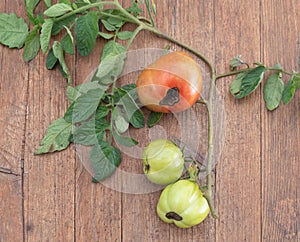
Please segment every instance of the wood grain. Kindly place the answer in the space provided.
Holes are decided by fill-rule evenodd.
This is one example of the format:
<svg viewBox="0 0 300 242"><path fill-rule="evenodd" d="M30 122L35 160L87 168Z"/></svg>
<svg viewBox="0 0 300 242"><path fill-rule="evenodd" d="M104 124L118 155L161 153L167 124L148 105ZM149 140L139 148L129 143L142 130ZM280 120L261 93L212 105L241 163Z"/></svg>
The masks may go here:
<svg viewBox="0 0 300 242"><path fill-rule="evenodd" d="M62 152L39 156L32 155L50 123L64 114L69 104L65 93L66 83L57 69L53 71L46 70L44 57L41 52L30 64L22 62L22 50L12 50L0 45L0 131L2 135L0 141L0 241L125 241L179 241L236 242L245 241L254 242L285 241L292 242L300 240L300 203L299 126L300 114L299 109L300 97L298 92L292 102L272 112L266 111L261 88L243 100L236 100L229 95L229 77L217 81L218 99L215 103L215 120L217 127L222 125L220 109L225 111L225 126L217 130L225 132L216 145L221 157L217 157L214 177L216 208L219 216L217 221L210 217L194 228L182 230L159 220L155 211L160 189L154 188L142 179L141 149L151 140L158 137L181 138L204 156L206 155L207 138L207 113L204 106L198 105L189 112L176 116L166 115L155 129L130 130L130 134L140 142L136 149L122 149L123 161L116 174L104 183L91 183L92 174L83 167L88 161L81 157L81 148L73 146ZM218 74L228 71L230 59L239 54L248 62L261 61L271 66L278 62L286 69L300 71L300 46L299 42L300 16L300 2L296 0L268 0L242 1L232 0L196 1L165 0L157 2L157 27L164 32L194 47L214 62ZM72 70L73 84L85 83L87 77L98 65L104 41L99 39L90 57L67 56L67 61ZM137 51L146 48L163 48L169 44L172 50L181 48L146 32L141 32L130 49ZM0 12L17 12L18 16L26 17L24 2L20 0L12 1L5 0L0 3ZM140 70L121 77L120 84L132 83ZM202 68L208 81L208 69L201 60L195 58ZM152 56L139 56L141 63ZM122 0L123 5L129 5L132 0ZM206 98L207 84L202 94ZM41 3L38 7L39 11L45 6ZM133 26L125 26L129 31ZM284 76L285 83L289 77ZM55 37L58 41L62 36Z"/></svg>
<svg viewBox="0 0 300 242"><path fill-rule="evenodd" d="M299 207L300 203L299 194L299 188L300 184L299 175L299 152L300 142L299 138L300 122L299 105L300 101L298 93L295 99L287 105L281 107L272 113L268 112L262 112L262 174L262 237L264 240L277 241L299 241L300 237L299 224ZM299 67L299 30L299 24L300 1L262 1L262 41L263 60L271 65L278 63L283 63L284 68L291 70L297 70ZM284 75L284 81L287 82L289 77Z"/></svg>

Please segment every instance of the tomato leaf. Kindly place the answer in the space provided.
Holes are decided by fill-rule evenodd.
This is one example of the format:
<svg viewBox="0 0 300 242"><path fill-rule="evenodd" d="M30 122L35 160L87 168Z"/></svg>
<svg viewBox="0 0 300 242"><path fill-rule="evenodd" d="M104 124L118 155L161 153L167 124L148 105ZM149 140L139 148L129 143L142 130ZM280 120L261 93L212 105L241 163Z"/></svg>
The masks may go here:
<svg viewBox="0 0 300 242"><path fill-rule="evenodd" d="M129 122L124 118L122 113L120 109L117 107L115 108L114 109L112 115L112 119L114 122L114 126L119 133L123 133L128 130L129 126Z"/></svg>
<svg viewBox="0 0 300 242"><path fill-rule="evenodd" d="M124 136L122 136L115 128L113 131L112 129L112 134L116 142L121 145L124 146L128 147L132 147L138 144L138 142L134 139L130 137Z"/></svg>
<svg viewBox="0 0 300 242"><path fill-rule="evenodd" d="M123 32L118 32L117 37L121 40L127 40L131 38L133 34L133 32L129 31L121 31Z"/></svg>
<svg viewBox="0 0 300 242"><path fill-rule="evenodd" d="M300 73L294 73L293 78L293 82L296 89L300 89Z"/></svg>
<svg viewBox="0 0 300 242"><path fill-rule="evenodd" d="M131 94L131 92L121 88L118 88L117 91L119 95L119 100L117 103L118 105L122 105L125 111L127 117L131 125L136 128L140 128L144 127L145 122L144 121L144 117L137 103L134 98Z"/></svg>
<svg viewBox="0 0 300 242"><path fill-rule="evenodd" d="M72 121L73 123L77 123L85 120L92 116L96 111L100 101L104 94L105 89L103 87L99 85L98 88L95 88L90 90L85 93L82 94L74 101L72 113Z"/></svg>
<svg viewBox="0 0 300 242"><path fill-rule="evenodd" d="M71 6L64 3L59 3L55 4L48 8L44 13L44 15L48 16L49 17L58 17L68 12L73 10Z"/></svg>
<svg viewBox="0 0 300 242"><path fill-rule="evenodd" d="M151 128L157 124L160 120L163 115L163 113L158 112L154 112L152 110L149 116L147 124L149 129L150 128Z"/></svg>
<svg viewBox="0 0 300 242"><path fill-rule="evenodd" d="M100 65L98 67L92 79L92 81L96 81L102 84L108 85L115 81L116 81L117 77L122 73L125 59L126 57L126 51L124 47L114 41L108 41L103 48L102 52Z"/></svg>
<svg viewBox="0 0 300 242"><path fill-rule="evenodd" d="M247 72L241 72L243 73L239 73L234 79L231 83L230 86L230 93L235 96L236 95L240 92L241 87L243 78L247 75Z"/></svg>
<svg viewBox="0 0 300 242"><path fill-rule="evenodd" d="M31 60L37 55L40 48L40 42L38 34L39 27L37 26L35 26L33 30L28 34L25 41L25 45L23 53L23 59L25 62L29 62Z"/></svg>
<svg viewBox="0 0 300 242"><path fill-rule="evenodd" d="M120 150L114 147L108 143L106 142L99 142L99 144L94 146L91 150L90 153L90 158L92 163L92 167L94 171L93 181L98 182L112 175L113 173L121 162L121 154Z"/></svg>
<svg viewBox="0 0 300 242"><path fill-rule="evenodd" d="M61 43L63 48L66 53L70 54L74 54L74 40L71 32L69 28L65 26L66 31L67 31L66 35L62 38L62 42Z"/></svg>
<svg viewBox="0 0 300 242"><path fill-rule="evenodd" d="M65 26L69 26L76 18L76 15L74 14L59 21L55 21L52 28L52 35L55 35L59 33Z"/></svg>
<svg viewBox="0 0 300 242"><path fill-rule="evenodd" d="M34 10L40 1L41 0L25 0L25 5L27 13L29 20L33 23L35 23L35 19L33 15Z"/></svg>
<svg viewBox="0 0 300 242"><path fill-rule="evenodd" d="M20 48L24 45L26 38L28 34L28 26L22 18L19 18L13 13L10 14L2 13L0 15L0 43L9 47L10 48Z"/></svg>
<svg viewBox="0 0 300 242"><path fill-rule="evenodd" d="M243 78L241 82L241 84L240 91L236 94L234 96L239 99L247 96L253 92L258 87L262 80L266 69L264 66L258 66L246 74Z"/></svg>
<svg viewBox="0 0 300 242"><path fill-rule="evenodd" d="M54 56L58 59L60 65L64 75L68 80L69 83L70 81L70 73L67 65L65 61L63 49L62 45L58 41L54 41L53 45L52 47Z"/></svg>
<svg viewBox="0 0 300 242"><path fill-rule="evenodd" d="M296 88L295 85L293 77L287 82L287 83L284 88L282 95L282 100L284 104L286 104L290 102L294 96Z"/></svg>
<svg viewBox="0 0 300 242"><path fill-rule="evenodd" d="M51 48L48 53L47 55L46 62L46 68L49 70L53 69L58 60L54 55L53 50L53 48Z"/></svg>
<svg viewBox="0 0 300 242"><path fill-rule="evenodd" d="M40 145L38 149L36 150L35 154L39 154L51 152L58 151L62 150L68 147L69 143L69 138L71 134L72 124L67 122L64 118L59 118L51 123L47 129L46 134L42 140Z"/></svg>
<svg viewBox="0 0 300 242"><path fill-rule="evenodd" d="M40 38L40 43L42 52L45 54L48 48L50 43L51 33L53 25L53 20L49 19L45 19L45 21L42 26Z"/></svg>
<svg viewBox="0 0 300 242"><path fill-rule="evenodd" d="M114 37L114 35L112 34L101 32L97 33L103 38L106 39L110 39Z"/></svg>
<svg viewBox="0 0 300 242"><path fill-rule="evenodd" d="M75 27L76 41L76 45L78 52L81 56L86 56L91 53L94 47L98 33L98 18L96 13L95 12L91 12L87 14L82 16L77 19Z"/></svg>
<svg viewBox="0 0 300 242"><path fill-rule="evenodd" d="M282 74L280 73L274 73L269 76L264 86L264 90L263 91L264 95L264 99L266 104L267 109L271 111L275 109L279 106L282 97L282 93L284 89L284 84L282 80Z"/></svg>
<svg viewBox="0 0 300 242"><path fill-rule="evenodd" d="M51 7L52 3L50 2L53 0L44 0L45 4L47 8Z"/></svg>

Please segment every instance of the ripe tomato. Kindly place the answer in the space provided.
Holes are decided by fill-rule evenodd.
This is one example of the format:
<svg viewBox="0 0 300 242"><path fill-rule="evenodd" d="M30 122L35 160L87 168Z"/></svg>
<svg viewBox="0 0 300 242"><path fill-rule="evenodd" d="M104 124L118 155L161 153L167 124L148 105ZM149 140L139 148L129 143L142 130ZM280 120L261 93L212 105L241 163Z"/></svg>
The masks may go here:
<svg viewBox="0 0 300 242"><path fill-rule="evenodd" d="M143 151L143 164L144 172L148 179L152 182L158 184L169 184L176 181L181 177L184 167L184 160L183 155L181 151L175 144L170 141L162 139L151 141Z"/></svg>
<svg viewBox="0 0 300 242"><path fill-rule="evenodd" d="M160 196L159 201L157 207L157 213L160 218L167 223L173 223L177 226L181 228L186 228L191 227L200 223L206 218L210 211L208 203L206 199L203 195L197 183L193 181L189 180L180 180L175 183L168 185L163 191Z"/></svg>
<svg viewBox="0 0 300 242"><path fill-rule="evenodd" d="M202 73L197 63L189 56L183 52L171 52L171 53L164 55L152 64L145 68L139 76L137 82L137 92L141 103L151 110L157 112L162 112L166 113L171 112L178 112L183 111L189 108L197 101L200 96L200 93L202 89Z"/></svg>

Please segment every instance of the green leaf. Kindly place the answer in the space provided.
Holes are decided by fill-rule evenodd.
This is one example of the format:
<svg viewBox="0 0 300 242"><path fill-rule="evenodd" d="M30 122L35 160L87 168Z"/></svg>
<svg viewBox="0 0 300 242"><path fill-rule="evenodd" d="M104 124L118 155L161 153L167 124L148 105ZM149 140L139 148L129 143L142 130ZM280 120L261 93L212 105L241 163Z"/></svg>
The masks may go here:
<svg viewBox="0 0 300 242"><path fill-rule="evenodd" d="M62 70L66 75L65 77L69 80L67 81L70 82L70 74L69 70L65 61L62 45L58 41L54 41L53 45L52 47L54 56L58 59L60 65Z"/></svg>
<svg viewBox="0 0 300 242"><path fill-rule="evenodd" d="M75 101L74 108L73 107L72 121L75 123L80 122L85 120L95 113L97 109L99 103L104 94L105 89L104 91L103 87L101 87L94 89L90 90L86 93L80 95Z"/></svg>
<svg viewBox="0 0 300 242"><path fill-rule="evenodd" d="M113 25L111 24L107 21L103 19L101 21L103 25L107 31L115 31L117 28Z"/></svg>
<svg viewBox="0 0 300 242"><path fill-rule="evenodd" d="M286 104L290 102L294 96L296 88L295 87L294 79L292 77L287 83L284 88L282 95L282 100L284 104Z"/></svg>
<svg viewBox="0 0 300 242"><path fill-rule="evenodd" d="M87 146L91 145L98 144L99 140L98 141L98 136L103 134L106 129L107 131L110 127L110 123L104 118L98 118L95 114L92 118L84 122L80 125L73 126L73 131L72 129L73 137L73 142L77 144L81 144Z"/></svg>
<svg viewBox="0 0 300 242"><path fill-rule="evenodd" d="M129 126L129 123L123 116L120 109L119 108L115 108L113 111L112 115L112 119L114 122L115 127L119 133L123 133L128 130Z"/></svg>
<svg viewBox="0 0 300 242"><path fill-rule="evenodd" d="M33 14L34 10L40 1L41 0L25 0L25 5L28 17L30 21L34 23L35 21Z"/></svg>
<svg viewBox="0 0 300 242"><path fill-rule="evenodd" d="M87 14L82 16L77 19L75 27L76 41L76 46L78 51L81 56L86 56L91 53L94 47L98 33L98 18L95 12L91 12Z"/></svg>
<svg viewBox="0 0 300 242"><path fill-rule="evenodd" d="M294 73L293 78L293 82L296 89L300 89L300 73Z"/></svg>
<svg viewBox="0 0 300 242"><path fill-rule="evenodd" d="M99 145L96 145L91 149L90 154L90 158L92 162L92 166L94 171L94 181L98 182L112 175L113 173L121 162L121 154L120 150L114 147L108 143L106 142L99 142Z"/></svg>
<svg viewBox="0 0 300 242"><path fill-rule="evenodd" d="M33 30L28 34L25 41L25 45L23 53L23 59L26 63L27 62L31 60L37 55L40 48L40 42L38 34L39 27L37 26L35 26Z"/></svg>
<svg viewBox="0 0 300 242"><path fill-rule="evenodd" d="M49 17L58 17L68 12L73 10L71 6L64 3L58 3L54 5L53 5L47 9L44 13L44 15L48 16Z"/></svg>
<svg viewBox="0 0 300 242"><path fill-rule="evenodd" d="M58 151L62 150L68 147L69 143L69 138L71 133L72 125L64 120L63 118L59 118L51 123L47 129L47 130L46 134L42 140L40 145L35 154L39 154L51 152Z"/></svg>
<svg viewBox="0 0 300 242"><path fill-rule="evenodd" d="M268 78L264 86L264 90L263 91L264 95L264 99L266 104L267 109L271 111L275 109L279 106L282 97L282 93L284 89L284 84L282 80L282 75L281 73L277 73L275 74L271 74Z"/></svg>
<svg viewBox="0 0 300 242"><path fill-rule="evenodd" d="M109 39L113 38L115 36L112 34L101 32L97 33L103 38L108 40Z"/></svg>
<svg viewBox="0 0 300 242"><path fill-rule="evenodd" d="M239 55L237 56L231 60L230 61L230 69L233 70L237 68L239 66L243 64L244 64L244 62L241 58L241 55Z"/></svg>
<svg viewBox="0 0 300 242"><path fill-rule="evenodd" d="M28 34L28 26L22 18L19 18L13 13L10 14L2 13L0 15L0 43L9 47L10 48L20 48L24 45L26 38Z"/></svg>
<svg viewBox="0 0 300 242"><path fill-rule="evenodd" d="M67 32L67 33L63 38L61 43L63 48L66 53L70 54L74 54L74 41L71 31L70 32L69 28L65 27L65 28Z"/></svg>
<svg viewBox="0 0 300 242"><path fill-rule="evenodd" d="M235 96L235 98L242 98L249 95L250 94L258 87L262 80L266 69L264 66L258 66L249 72L243 77L239 93L233 96Z"/></svg>
<svg viewBox="0 0 300 242"><path fill-rule="evenodd" d="M163 115L163 113L158 112L154 112L152 110L149 116L147 124L149 129L150 128L151 128L157 124L160 120Z"/></svg>
<svg viewBox="0 0 300 242"><path fill-rule="evenodd" d="M52 70L57 62L59 60L54 56L53 49L54 48L51 48L48 53L47 55L46 62L46 67L48 70Z"/></svg>
<svg viewBox="0 0 300 242"><path fill-rule="evenodd" d="M76 18L76 15L74 14L59 21L55 21L53 26L52 29L52 35L56 35L57 34L66 26L68 26L72 24Z"/></svg>
<svg viewBox="0 0 300 242"><path fill-rule="evenodd" d="M281 71L283 70L282 65L281 67L280 63L276 63L272 69L276 70Z"/></svg>
<svg viewBox="0 0 300 242"><path fill-rule="evenodd" d="M99 83L107 85L113 83L122 72L123 70L124 63L126 56L125 48L121 45L113 41L109 41L104 47L102 53L100 65L98 67L92 79L92 81L99 82Z"/></svg>
<svg viewBox="0 0 300 242"><path fill-rule="evenodd" d="M112 132L112 134L114 138L117 143L123 146L130 147L132 147L138 144L138 142L134 139L130 137L124 136L123 136L119 133L118 132L115 128Z"/></svg>
<svg viewBox="0 0 300 242"><path fill-rule="evenodd" d="M42 52L45 54L48 48L50 43L51 33L53 25L53 20L49 19L45 19L45 21L42 26L40 38L40 43Z"/></svg>
<svg viewBox="0 0 300 242"><path fill-rule="evenodd" d="M243 78L247 75L247 72L241 72L243 73L239 73L233 80L230 85L230 93L233 95L237 95L240 91Z"/></svg>
<svg viewBox="0 0 300 242"><path fill-rule="evenodd" d="M127 40L131 38L133 34L133 32L129 31L121 31L123 32L118 32L118 35L117 35L120 40Z"/></svg>
<svg viewBox="0 0 300 242"><path fill-rule="evenodd" d="M68 5L71 6L72 4L70 0L60 0L60 3L63 3Z"/></svg>
<svg viewBox="0 0 300 242"><path fill-rule="evenodd" d="M120 98L117 104L120 105L122 105L125 111L127 117L131 125L135 128L140 128L144 127L145 122L144 121L144 117L141 111L136 102L132 96L131 93L126 91L126 90L119 88L117 90Z"/></svg>
<svg viewBox="0 0 300 242"><path fill-rule="evenodd" d="M44 0L45 4L47 8L51 7L52 3L52 0Z"/></svg>

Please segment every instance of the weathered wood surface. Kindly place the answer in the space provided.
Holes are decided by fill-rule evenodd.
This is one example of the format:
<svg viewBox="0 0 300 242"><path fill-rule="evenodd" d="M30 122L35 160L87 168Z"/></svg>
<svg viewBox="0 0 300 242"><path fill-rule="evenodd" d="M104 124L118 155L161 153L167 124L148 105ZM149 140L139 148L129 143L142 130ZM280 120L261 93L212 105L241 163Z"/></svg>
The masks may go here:
<svg viewBox="0 0 300 242"><path fill-rule="evenodd" d="M215 170L215 189L216 207L219 217L216 221L210 217L203 223L193 228L184 230L162 223L155 214L156 203L160 191L142 194L133 194L117 191L104 185L91 183L91 176L82 166L73 146L63 152L35 157L33 153L50 122L62 115L68 106L68 101L65 95L65 82L58 71L46 71L45 59L42 54L28 64L24 64L21 57L23 50L11 50L0 45L0 133L0 241L184 241L206 241L210 242L241 241L300 241L300 235L300 108L300 97L299 92L292 102L272 112L266 112L261 89L245 99L237 101L228 94L230 78L219 80L217 85L226 115L224 145ZM270 66L280 62L286 69L300 71L299 31L300 27L300 2L296 0L277 0L243 1L228 0L200 1L196 0L184 1L157 1L157 26L163 31L191 45L203 53L216 64L218 74L227 72L229 60L240 53L247 62L261 61ZM103 41L99 41L92 55L86 58L76 56L67 58L76 84L83 82L89 73L97 66ZM133 45L132 49L152 47L163 48L169 43L143 31ZM20 0L11 1L5 0L0 2L0 12L17 12L18 16L26 16L24 2ZM140 161L125 154L121 170L134 174L141 173ZM154 131L145 129L132 133L144 145L161 130ZM177 121L169 115L160 122L161 129L168 133L173 134ZM195 110L200 126L206 126L206 111L200 107ZM206 146L205 131L202 132L200 149ZM127 187L126 179L116 177ZM192 127L193 123L186 117L186 122ZM172 48L181 49L172 44Z"/></svg>

